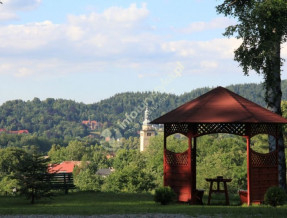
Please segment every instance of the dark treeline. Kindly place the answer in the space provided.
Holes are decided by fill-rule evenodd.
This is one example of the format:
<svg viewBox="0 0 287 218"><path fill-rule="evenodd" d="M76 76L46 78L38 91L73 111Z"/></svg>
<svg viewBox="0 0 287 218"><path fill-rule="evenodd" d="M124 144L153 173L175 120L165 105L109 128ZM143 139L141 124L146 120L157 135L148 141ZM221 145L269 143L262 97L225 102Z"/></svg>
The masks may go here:
<svg viewBox="0 0 287 218"><path fill-rule="evenodd" d="M48 98L42 101L36 97L30 101L15 100L6 102L0 106L0 128L5 128L8 130L14 130L27 129L30 133L49 138L67 138L84 137L90 135L87 127L81 124L81 121L90 119L102 122L104 128L119 129L124 137L137 136L137 132L141 127L144 111L144 103L148 103L150 110L150 119L153 119L175 108L180 105L197 97L209 91L212 88L200 88L178 96L173 94L146 92L129 92L118 94L94 104L88 104L80 103L70 100ZM262 84L244 84L240 85L232 85L227 88L261 105L265 106L263 95L264 92ZM287 99L287 80L282 82L283 99ZM119 125L128 117L130 117L130 121L125 123L124 128Z"/></svg>

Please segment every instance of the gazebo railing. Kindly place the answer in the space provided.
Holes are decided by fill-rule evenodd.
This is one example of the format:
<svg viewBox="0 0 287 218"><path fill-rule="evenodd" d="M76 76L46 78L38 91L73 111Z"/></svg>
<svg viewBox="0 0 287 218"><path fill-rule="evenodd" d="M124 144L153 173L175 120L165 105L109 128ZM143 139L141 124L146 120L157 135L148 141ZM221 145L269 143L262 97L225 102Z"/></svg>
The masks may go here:
<svg viewBox="0 0 287 218"><path fill-rule="evenodd" d="M165 165L164 166L164 184L165 186L169 186L174 190L177 195L178 199L178 201L187 202L191 200L191 189L192 185L191 172L191 165L189 162L189 152L188 150L182 153L176 153L165 149L164 152Z"/></svg>
<svg viewBox="0 0 287 218"><path fill-rule="evenodd" d="M251 149L250 150L250 193L250 202L253 203L262 203L264 199L264 196L268 188L274 186L278 186L278 156L277 158L278 151L276 150L265 154L259 153Z"/></svg>
<svg viewBox="0 0 287 218"><path fill-rule="evenodd" d="M272 135L276 138L278 131L277 132L278 124L258 123L202 123L196 123L192 124L184 123L179 123L177 124L165 124L165 129L164 129L166 137L176 133L180 133L186 136L190 133L192 137L196 137L209 134L218 133L225 133L243 136L248 136L252 137L258 134L267 134Z"/></svg>
<svg viewBox="0 0 287 218"><path fill-rule="evenodd" d="M171 167L176 166L187 166L188 164L188 150L182 153L177 153L170 151L166 149L165 152L166 163Z"/></svg>

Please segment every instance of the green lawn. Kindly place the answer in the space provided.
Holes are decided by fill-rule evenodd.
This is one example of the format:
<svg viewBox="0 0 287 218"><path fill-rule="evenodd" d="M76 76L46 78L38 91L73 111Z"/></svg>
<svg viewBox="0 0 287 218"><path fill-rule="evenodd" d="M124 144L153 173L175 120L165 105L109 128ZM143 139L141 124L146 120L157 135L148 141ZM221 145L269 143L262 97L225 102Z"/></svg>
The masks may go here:
<svg viewBox="0 0 287 218"><path fill-rule="evenodd" d="M20 197L0 197L0 215L13 214L64 214L68 215L75 214L81 215L104 214L128 214L151 213L155 213L186 214L194 216L203 215L207 215L211 216L218 215L229 217L246 217L250 216L265 217L287 217L287 205L276 208L265 206L254 206L250 207L237 205L239 204L237 196L231 196L231 206L217 205L225 203L220 196L215 196L212 202L218 204L209 206L205 205L201 206L195 205L179 204L175 204L164 206L154 203L152 195L148 194L136 194L120 193L122 194L106 193L74 192L67 195L61 194L55 197L51 200L42 200L34 205L28 204L30 202ZM203 202L206 204L206 195Z"/></svg>

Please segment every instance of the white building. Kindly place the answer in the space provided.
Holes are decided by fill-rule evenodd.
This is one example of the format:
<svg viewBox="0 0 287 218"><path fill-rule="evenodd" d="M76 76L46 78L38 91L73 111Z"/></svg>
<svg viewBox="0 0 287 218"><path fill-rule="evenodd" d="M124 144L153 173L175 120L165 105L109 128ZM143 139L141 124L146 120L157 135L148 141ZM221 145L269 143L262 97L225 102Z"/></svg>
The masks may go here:
<svg viewBox="0 0 287 218"><path fill-rule="evenodd" d="M149 141L151 136L155 136L155 131L151 124L148 122L150 122L148 117L149 113L148 108L146 108L145 113L144 121L142 126L142 130L140 132L140 150L141 152L145 150L149 145Z"/></svg>

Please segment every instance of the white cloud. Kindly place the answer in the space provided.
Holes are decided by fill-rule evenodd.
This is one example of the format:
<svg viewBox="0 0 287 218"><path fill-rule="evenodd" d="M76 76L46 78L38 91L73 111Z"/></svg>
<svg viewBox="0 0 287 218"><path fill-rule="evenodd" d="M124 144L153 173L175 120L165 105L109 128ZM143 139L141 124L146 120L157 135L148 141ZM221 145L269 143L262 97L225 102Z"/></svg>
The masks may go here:
<svg viewBox="0 0 287 218"><path fill-rule="evenodd" d="M112 7L107 9L101 13L94 12L89 14L76 16L74 15L68 15L66 23L59 24L55 24L50 21L20 25L12 25L0 26L0 52L6 56L0 60L0 74L11 74L16 77L23 77L32 76L35 78L40 77L52 76L51 77L67 75L71 73L107 73L116 69L124 70L134 72L140 79L147 75L155 77L160 76L170 71L176 61L181 61L185 67L185 72L190 73L194 73L207 72L211 70L218 70L222 64L233 59L233 50L238 47L240 42L234 38L228 39L215 39L208 41L169 40L159 35L151 26L147 26L146 22L149 12L145 4L138 6L132 3L128 8Z"/></svg>
<svg viewBox="0 0 287 218"><path fill-rule="evenodd" d="M218 63L215 61L201 61L200 64L201 67L205 69L214 69L218 67Z"/></svg>
<svg viewBox="0 0 287 218"><path fill-rule="evenodd" d="M57 25L53 24L49 21L43 21L45 22L22 25L16 25L0 26L0 50L5 51L5 53L14 53L19 54L19 53L33 50L42 48L50 42L60 37L62 31Z"/></svg>
<svg viewBox="0 0 287 218"><path fill-rule="evenodd" d="M182 62L185 67L184 73L189 74L197 75L202 74L206 75L211 74L219 74L227 71L236 64L233 60L234 54L234 50L239 46L241 41L237 39L233 38L220 38L211 40L203 41L190 41L186 40L167 42L162 44L162 49L170 54L173 58Z"/></svg>
<svg viewBox="0 0 287 218"><path fill-rule="evenodd" d="M218 17L220 18L216 18L208 22L202 22L204 21L199 22L195 22L191 23L188 27L180 29L179 30L180 32L190 34L190 33L206 31L207 30L222 29L227 27L227 26L235 24L235 21L224 17Z"/></svg>
<svg viewBox="0 0 287 218"><path fill-rule="evenodd" d="M35 9L37 7L41 4L42 0L3 0L3 7L12 10L22 11Z"/></svg>
<svg viewBox="0 0 287 218"><path fill-rule="evenodd" d="M196 51L193 46L193 42L187 41L175 41L171 42L163 43L161 47L166 52L171 52L183 57L188 57L192 56L196 54Z"/></svg>
<svg viewBox="0 0 287 218"><path fill-rule="evenodd" d="M241 41L235 38L218 38L220 39L215 39L207 41L189 41L185 40L169 42L165 43L162 44L162 49L168 52L173 52L176 56L181 57L189 57L187 58L196 57L208 57L213 58L211 57L218 59L218 58L223 59L229 58L234 55L233 54L234 50L239 46Z"/></svg>
<svg viewBox="0 0 287 218"><path fill-rule="evenodd" d="M36 9L42 2L42 0L2 0L3 3L0 8L0 22L2 21L13 20L18 19L17 13L20 11L27 11Z"/></svg>
<svg viewBox="0 0 287 218"><path fill-rule="evenodd" d="M68 22L67 26L63 27L66 31L66 36L68 40L75 41L79 41L76 47L81 49L85 47L85 54L89 53L93 54L97 53L102 56L102 55L119 54L125 50L130 44L137 43L141 40L139 34L144 33L139 29L144 25L140 22L148 16L148 11L144 3L141 8L133 4L129 8L111 7L100 14L94 12L88 15L75 16L71 14L68 18Z"/></svg>
<svg viewBox="0 0 287 218"><path fill-rule="evenodd" d="M136 4L131 4L129 8L126 9L117 7L112 7L106 10L103 14L103 15L108 22L126 23L138 21L146 17L148 14L149 13L146 7L146 4L142 4L142 8L137 8Z"/></svg>
<svg viewBox="0 0 287 218"><path fill-rule="evenodd" d="M0 21L14 20L17 19L17 15L15 13L9 12L2 10L0 10Z"/></svg>
<svg viewBox="0 0 287 218"><path fill-rule="evenodd" d="M77 26L76 26L70 25L72 26L67 27L66 32L68 38L73 41L78 41L82 39L84 34L84 32L81 27Z"/></svg>
<svg viewBox="0 0 287 218"><path fill-rule="evenodd" d="M31 69L31 68L30 68L23 67L19 68L17 73L14 75L17 77L26 77L33 74L32 70Z"/></svg>
<svg viewBox="0 0 287 218"><path fill-rule="evenodd" d="M112 62L113 66L134 68L138 64L129 59L145 56L157 50L154 44L149 41L156 40L156 36L142 31L145 27L142 21L148 16L148 11L144 3L141 8L133 4L128 8L121 8L113 7L108 9L102 13L92 13L88 15L72 16L68 16L68 22L63 24L55 24L49 21L19 25L12 25L0 26L0 52L7 57L0 62L11 68L2 69L1 73L12 73L15 77L44 74L59 71L63 73L74 72L78 69L78 72L94 72L100 69L104 71L105 68L109 68Z"/></svg>

